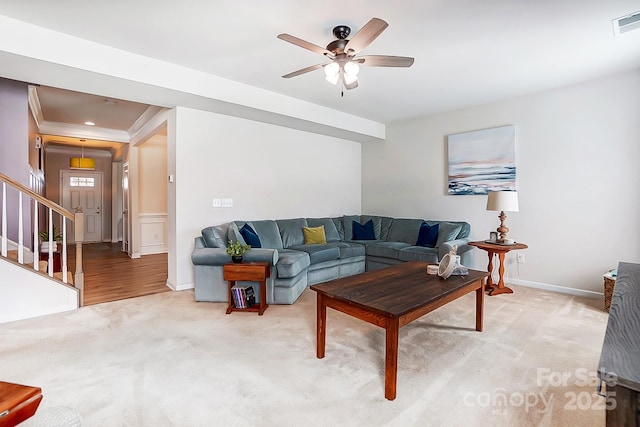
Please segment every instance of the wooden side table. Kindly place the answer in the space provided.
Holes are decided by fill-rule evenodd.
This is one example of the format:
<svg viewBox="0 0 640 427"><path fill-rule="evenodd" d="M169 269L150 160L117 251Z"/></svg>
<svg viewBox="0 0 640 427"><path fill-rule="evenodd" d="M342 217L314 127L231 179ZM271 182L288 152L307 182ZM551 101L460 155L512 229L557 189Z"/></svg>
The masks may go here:
<svg viewBox="0 0 640 427"><path fill-rule="evenodd" d="M488 256L489 260L487 270L489 273L487 280L486 289L488 289L491 296L506 293L513 293L513 290L506 286L504 282L504 262L505 254L513 250L525 249L529 247L522 243L516 243L512 245L504 245L492 243L488 243L483 241L475 241L468 244L488 252ZM495 285L492 280L493 262L494 254L498 254L499 260L499 282Z"/></svg>
<svg viewBox="0 0 640 427"><path fill-rule="evenodd" d="M269 307L266 301L266 280L270 275L270 264L267 262L246 262L244 263L231 263L223 265L223 276L224 280L228 281L228 307L225 314L229 314L234 311L243 311L258 312L259 315L263 315L264 311ZM260 300L259 304L245 308L238 308L234 306L232 294L232 288L237 281L248 281L259 282L260 290Z"/></svg>

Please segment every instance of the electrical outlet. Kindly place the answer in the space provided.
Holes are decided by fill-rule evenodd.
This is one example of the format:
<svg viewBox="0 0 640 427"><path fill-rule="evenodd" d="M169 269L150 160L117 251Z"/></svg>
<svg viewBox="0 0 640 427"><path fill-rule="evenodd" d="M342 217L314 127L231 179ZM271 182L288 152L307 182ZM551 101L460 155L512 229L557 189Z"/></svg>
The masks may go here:
<svg viewBox="0 0 640 427"><path fill-rule="evenodd" d="M525 263L525 254L521 253L518 253L517 256L517 262L520 263Z"/></svg>

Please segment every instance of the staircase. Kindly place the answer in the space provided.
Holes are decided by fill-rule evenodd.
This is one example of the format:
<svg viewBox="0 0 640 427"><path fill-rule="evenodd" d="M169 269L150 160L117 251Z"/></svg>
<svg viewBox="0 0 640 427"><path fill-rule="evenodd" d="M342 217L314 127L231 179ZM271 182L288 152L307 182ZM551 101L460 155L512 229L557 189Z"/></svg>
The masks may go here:
<svg viewBox="0 0 640 427"><path fill-rule="evenodd" d="M84 217L81 211L73 213L36 193L20 183L0 173L1 195L0 256L0 301L3 301L3 309L0 313L0 322L10 321L78 308L83 300L84 274L82 268L82 248L84 225ZM73 227L73 235L76 247L76 269L73 274L68 270L67 255L67 227ZM48 239L48 250L40 254L40 246L38 226L41 222L46 223ZM57 253L54 249L54 222L61 225L62 242ZM30 219L34 230L24 230L25 219ZM60 271L53 267L60 263Z"/></svg>

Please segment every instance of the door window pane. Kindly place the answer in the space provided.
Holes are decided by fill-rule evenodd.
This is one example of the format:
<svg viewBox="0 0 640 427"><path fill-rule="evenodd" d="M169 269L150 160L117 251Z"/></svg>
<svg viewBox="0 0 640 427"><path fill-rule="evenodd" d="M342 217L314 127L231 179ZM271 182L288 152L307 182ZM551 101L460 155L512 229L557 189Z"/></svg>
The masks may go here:
<svg viewBox="0 0 640 427"><path fill-rule="evenodd" d="M93 177L77 177L71 176L70 179L70 186L73 187L93 187L95 186L94 179Z"/></svg>

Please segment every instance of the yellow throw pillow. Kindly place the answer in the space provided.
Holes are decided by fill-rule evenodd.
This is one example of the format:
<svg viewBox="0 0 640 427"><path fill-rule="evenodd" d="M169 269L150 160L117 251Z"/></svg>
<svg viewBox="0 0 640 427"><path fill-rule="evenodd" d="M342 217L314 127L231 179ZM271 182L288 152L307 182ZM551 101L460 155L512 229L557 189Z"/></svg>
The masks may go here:
<svg viewBox="0 0 640 427"><path fill-rule="evenodd" d="M303 227L304 241L305 244L322 244L326 243L326 239L325 235L324 226L319 226L317 227Z"/></svg>

